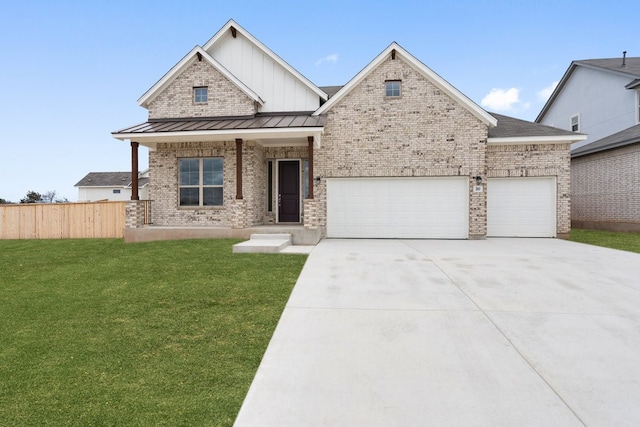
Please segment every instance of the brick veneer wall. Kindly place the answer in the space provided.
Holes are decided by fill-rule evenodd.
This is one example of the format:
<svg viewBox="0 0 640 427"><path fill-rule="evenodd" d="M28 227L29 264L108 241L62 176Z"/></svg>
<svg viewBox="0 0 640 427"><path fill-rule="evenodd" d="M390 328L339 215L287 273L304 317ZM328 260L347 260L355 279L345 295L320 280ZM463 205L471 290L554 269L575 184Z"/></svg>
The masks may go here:
<svg viewBox="0 0 640 427"><path fill-rule="evenodd" d="M301 199L304 191L303 172L304 160L308 155L306 147L263 147L252 141L243 141L243 203L236 203L236 157L235 142L200 142L159 144L156 150L149 153L149 167L153 177L150 181L150 195L153 202L153 224L161 226L220 226L237 227L241 223L246 227L275 221L275 211L277 207L277 198L275 182L277 164L275 159L300 159L301 189ZM224 185L223 189L224 205L220 207L195 208L189 207L178 207L178 159L187 157L224 157ZM267 214L267 160L274 160L274 174L273 213ZM246 210L242 219L236 218L241 207Z"/></svg>
<svg viewBox="0 0 640 427"><path fill-rule="evenodd" d="M633 144L628 146L584 156L577 157L571 160L572 198L572 220L577 221L589 221L607 223L640 223L640 144Z"/></svg>
<svg viewBox="0 0 640 427"><path fill-rule="evenodd" d="M389 177L468 176L485 175L485 156L487 133L487 126L402 60L389 58L367 76L360 84L328 111L321 148L316 151L315 174L323 178L320 185L315 186L315 196L318 201L318 222L326 234L326 178L337 177ZM470 200L470 237L480 237L486 235L486 193L471 193L473 181L469 178ZM402 95L398 98L385 98L385 80L402 80Z"/></svg>
<svg viewBox="0 0 640 427"><path fill-rule="evenodd" d="M256 105L254 101L206 61L194 61L162 92L148 105L149 119L166 118L201 117L251 115L256 113ZM206 104L195 103L193 96L193 87L208 86L208 100Z"/></svg>
<svg viewBox="0 0 640 427"><path fill-rule="evenodd" d="M153 224L161 226L231 226L240 222L234 217L237 206L244 206L246 210L244 218L241 222L247 226L261 224L263 219L266 181L266 175L263 149L252 142L243 142L243 203L235 203L236 191L236 155L235 142L198 142L158 144L157 150L149 152L149 164L152 175L150 182L150 196L153 201ZM224 164L223 206L195 208L178 206L178 159L185 157L223 157Z"/></svg>
<svg viewBox="0 0 640 427"><path fill-rule="evenodd" d="M564 235L569 233L571 224L570 213L570 148L568 144L544 144L540 145L488 145L486 153L487 171L486 178L513 177L542 177L555 176L557 180L557 235Z"/></svg>

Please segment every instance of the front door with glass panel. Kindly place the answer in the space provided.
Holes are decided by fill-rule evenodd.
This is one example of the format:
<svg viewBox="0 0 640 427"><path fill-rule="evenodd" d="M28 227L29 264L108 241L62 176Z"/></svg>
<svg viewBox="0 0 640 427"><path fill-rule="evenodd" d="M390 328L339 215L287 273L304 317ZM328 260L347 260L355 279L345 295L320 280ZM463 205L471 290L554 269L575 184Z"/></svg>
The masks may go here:
<svg viewBox="0 0 640 427"><path fill-rule="evenodd" d="M278 161L278 222L300 222L300 162L296 160L294 161Z"/></svg>

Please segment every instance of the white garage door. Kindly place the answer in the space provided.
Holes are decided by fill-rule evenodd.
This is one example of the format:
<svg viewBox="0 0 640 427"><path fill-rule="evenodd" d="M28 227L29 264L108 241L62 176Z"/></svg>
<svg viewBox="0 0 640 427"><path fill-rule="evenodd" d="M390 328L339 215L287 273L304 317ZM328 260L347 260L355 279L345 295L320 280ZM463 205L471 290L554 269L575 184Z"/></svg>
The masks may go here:
<svg viewBox="0 0 640 427"><path fill-rule="evenodd" d="M356 238L468 238L468 178L464 177L446 178L332 178L327 180L327 237Z"/></svg>
<svg viewBox="0 0 640 427"><path fill-rule="evenodd" d="M556 237L556 177L542 177L540 178L496 178L487 180L487 236L492 237Z"/></svg>

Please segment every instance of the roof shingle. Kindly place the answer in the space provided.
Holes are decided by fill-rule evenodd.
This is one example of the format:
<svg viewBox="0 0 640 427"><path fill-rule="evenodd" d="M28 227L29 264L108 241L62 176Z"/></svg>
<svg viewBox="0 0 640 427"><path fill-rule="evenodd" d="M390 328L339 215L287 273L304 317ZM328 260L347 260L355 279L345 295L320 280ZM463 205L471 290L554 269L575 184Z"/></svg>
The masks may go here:
<svg viewBox="0 0 640 427"><path fill-rule="evenodd" d="M535 137L540 136L544 137L580 135L573 132L540 124L494 113L489 113L498 120L497 126L489 129L488 138L502 138L525 137Z"/></svg>
<svg viewBox="0 0 640 427"><path fill-rule="evenodd" d="M578 148L572 151L571 156L573 157L577 157L611 149L617 148L636 143L640 143L640 124L638 124L629 128Z"/></svg>
<svg viewBox="0 0 640 427"><path fill-rule="evenodd" d="M76 182L75 187L131 187L131 172L90 172L77 183ZM138 186L143 187L149 182L149 178L142 177L138 179Z"/></svg>

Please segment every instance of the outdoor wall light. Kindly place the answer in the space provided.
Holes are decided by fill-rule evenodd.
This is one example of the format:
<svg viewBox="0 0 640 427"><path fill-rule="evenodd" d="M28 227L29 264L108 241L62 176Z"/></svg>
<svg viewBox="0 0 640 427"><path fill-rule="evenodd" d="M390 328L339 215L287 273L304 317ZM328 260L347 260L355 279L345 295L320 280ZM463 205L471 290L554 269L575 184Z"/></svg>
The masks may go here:
<svg viewBox="0 0 640 427"><path fill-rule="evenodd" d="M315 183L318 184L320 183L321 179L321 178L322 177L319 176L315 177Z"/></svg>
<svg viewBox="0 0 640 427"><path fill-rule="evenodd" d="M476 185L481 185L482 183L482 177L480 176L475 176L474 178L476 182Z"/></svg>

